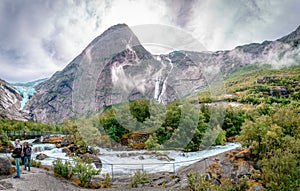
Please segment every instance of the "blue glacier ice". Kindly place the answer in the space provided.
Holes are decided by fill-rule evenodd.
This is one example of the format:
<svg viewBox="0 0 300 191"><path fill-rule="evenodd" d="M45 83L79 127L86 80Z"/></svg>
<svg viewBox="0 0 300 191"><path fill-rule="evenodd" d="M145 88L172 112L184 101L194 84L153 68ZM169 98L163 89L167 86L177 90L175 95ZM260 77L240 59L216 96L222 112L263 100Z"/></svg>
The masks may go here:
<svg viewBox="0 0 300 191"><path fill-rule="evenodd" d="M32 96L35 92L35 86L47 80L49 78L43 78L45 79L40 79L35 81L24 83L12 83L11 85L18 91L19 91L22 96L21 107L20 105L20 110L24 110L23 109L25 105L28 101L31 95Z"/></svg>

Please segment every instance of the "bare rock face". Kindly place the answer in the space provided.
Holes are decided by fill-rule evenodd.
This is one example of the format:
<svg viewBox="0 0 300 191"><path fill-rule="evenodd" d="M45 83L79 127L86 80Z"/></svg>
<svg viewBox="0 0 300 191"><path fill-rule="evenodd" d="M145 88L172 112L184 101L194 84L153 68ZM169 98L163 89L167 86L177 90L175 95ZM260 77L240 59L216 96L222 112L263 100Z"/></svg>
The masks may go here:
<svg viewBox="0 0 300 191"><path fill-rule="evenodd" d="M144 87L149 85L149 89L153 89L154 81L149 78L159 70L160 63L153 58L152 55L143 48L136 37L132 32L127 25L121 24L110 28L90 43L84 51L78 56L63 70L54 74L50 79L36 87L36 95L35 93L24 108L31 115L31 120L49 123L62 123L64 119L95 111L101 110L104 106L122 102L130 97L139 97L146 92L140 93L145 89ZM145 75L143 71L147 71L150 75Z"/></svg>
<svg viewBox="0 0 300 191"><path fill-rule="evenodd" d="M0 171L0 175L10 175L12 172L12 166L9 158L7 157L0 157L0 167L1 165Z"/></svg>
<svg viewBox="0 0 300 191"><path fill-rule="evenodd" d="M22 99L22 96L16 89L6 82L0 79L0 118L6 118L20 120L25 120L25 118L23 118L19 110L20 106L20 103Z"/></svg>
<svg viewBox="0 0 300 191"><path fill-rule="evenodd" d="M298 46L300 37L300 27L295 31L288 35L275 41L266 41L262 43L254 43L242 46L239 46L232 50L209 52L175 51L165 55L152 55L144 48L128 26L124 24L120 24L111 27L98 37L91 42L80 55L75 58L68 66L61 71L57 72L48 80L40 84L36 88L36 92L25 106L25 110L30 118L30 120L48 123L61 123L64 119L77 117L89 113L101 112L105 106L111 105L138 99L154 99L161 103L165 104L176 99L195 93L209 86L218 81L222 81L222 78L238 68L245 65L257 63L266 63L276 65L280 64L289 65L291 60L295 61L300 60L300 47Z"/></svg>

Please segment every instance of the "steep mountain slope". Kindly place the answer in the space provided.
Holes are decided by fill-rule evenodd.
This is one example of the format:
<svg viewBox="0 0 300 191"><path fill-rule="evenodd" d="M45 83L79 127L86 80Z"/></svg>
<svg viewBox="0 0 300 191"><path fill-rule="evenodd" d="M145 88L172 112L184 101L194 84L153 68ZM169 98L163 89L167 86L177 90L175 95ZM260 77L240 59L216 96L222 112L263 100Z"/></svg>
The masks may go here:
<svg viewBox="0 0 300 191"><path fill-rule="evenodd" d="M151 54L144 49L140 44L137 38L132 32L126 24L120 24L110 28L90 43L84 51L78 56L63 70L54 74L49 80L37 86L36 89L37 93L31 98L25 109L31 116L31 120L51 123L62 122L64 118L74 117L79 114L96 111L100 109L104 106L125 101L129 98L134 99L145 96L149 93L148 89L154 89L154 84L153 76L160 75L161 70L160 63L153 58Z"/></svg>
<svg viewBox="0 0 300 191"><path fill-rule="evenodd" d="M147 51L143 47L127 25L123 24L119 24L110 28L90 43L84 51L78 56L63 70L54 74L49 80L37 86L36 90L37 92L30 100L25 108L32 120L50 123L60 123L66 118L74 117L85 113L101 111L104 106L120 103L133 99L147 98L148 99L155 99L164 104L176 99L196 92L216 82L221 81L224 76L242 66L255 63L269 63L275 66L282 65L286 66L296 62L300 61L299 36L300 27L295 31L288 35L275 41L266 41L260 44L254 43L242 46L239 46L232 50L212 52L175 51L165 55L152 55ZM215 94L225 93L225 89L221 87Z"/></svg>
<svg viewBox="0 0 300 191"><path fill-rule="evenodd" d="M25 120L22 116L19 111L20 105L22 98L21 94L13 87L6 82L0 79L0 118L6 118L20 120Z"/></svg>

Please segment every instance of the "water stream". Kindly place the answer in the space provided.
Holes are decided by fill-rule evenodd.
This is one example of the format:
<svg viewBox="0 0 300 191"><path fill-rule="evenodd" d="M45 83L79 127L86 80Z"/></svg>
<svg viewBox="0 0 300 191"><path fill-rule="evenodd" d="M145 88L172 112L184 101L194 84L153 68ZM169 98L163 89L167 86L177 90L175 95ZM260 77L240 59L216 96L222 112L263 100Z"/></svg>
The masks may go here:
<svg viewBox="0 0 300 191"><path fill-rule="evenodd" d="M218 154L237 148L242 146L238 143L228 143L224 146L216 146L205 150L194 152L185 152L172 150L166 151L163 150L159 151L135 150L136 151L116 151L106 148L99 148L101 153L97 156L101 159L103 166L101 172L104 173L114 173L114 175L129 174L137 170L137 169L144 170L148 172L163 172L161 171L171 172L175 171L181 167L190 165L202 159ZM28 142L32 143L33 149L32 158L35 159L38 154L43 153L49 157L40 161L44 165L52 165L52 163L56 158L60 158L64 160L73 160L68 156L62 152L62 148L56 148L54 144L33 144L34 139L29 139ZM10 156L10 153L0 153L0 156Z"/></svg>

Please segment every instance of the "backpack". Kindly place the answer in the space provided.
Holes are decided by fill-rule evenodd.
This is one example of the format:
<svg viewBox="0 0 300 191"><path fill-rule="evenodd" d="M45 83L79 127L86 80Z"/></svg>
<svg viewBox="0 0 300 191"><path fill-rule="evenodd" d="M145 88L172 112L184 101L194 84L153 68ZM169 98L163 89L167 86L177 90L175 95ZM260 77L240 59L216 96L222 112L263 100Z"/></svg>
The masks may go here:
<svg viewBox="0 0 300 191"><path fill-rule="evenodd" d="M13 150L12 157L15 158L20 158L21 157L21 153L22 149L20 148L16 148Z"/></svg>
<svg viewBox="0 0 300 191"><path fill-rule="evenodd" d="M27 147L25 151L25 155L28 156L32 155L31 154L31 147Z"/></svg>

